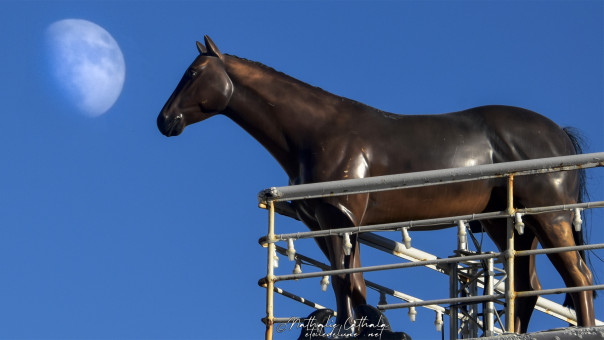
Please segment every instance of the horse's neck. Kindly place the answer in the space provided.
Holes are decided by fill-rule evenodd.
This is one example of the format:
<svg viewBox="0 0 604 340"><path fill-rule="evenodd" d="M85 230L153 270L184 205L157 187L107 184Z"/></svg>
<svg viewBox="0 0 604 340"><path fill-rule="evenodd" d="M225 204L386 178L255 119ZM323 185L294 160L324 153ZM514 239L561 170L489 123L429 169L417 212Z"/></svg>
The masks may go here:
<svg viewBox="0 0 604 340"><path fill-rule="evenodd" d="M338 103L337 97L315 88L261 65L231 56L225 56L226 69L234 85L235 90L225 114L243 128L265 147L281 165L291 178L297 176L299 172L299 155L318 141L315 134L336 118L343 119L345 117L336 117L339 110L334 106Z"/></svg>

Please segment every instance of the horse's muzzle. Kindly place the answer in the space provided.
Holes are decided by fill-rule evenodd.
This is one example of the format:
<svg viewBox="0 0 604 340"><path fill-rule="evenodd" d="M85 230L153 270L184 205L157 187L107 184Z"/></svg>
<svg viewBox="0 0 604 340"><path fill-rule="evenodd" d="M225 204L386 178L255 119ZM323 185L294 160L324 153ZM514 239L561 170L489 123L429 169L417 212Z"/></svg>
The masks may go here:
<svg viewBox="0 0 604 340"><path fill-rule="evenodd" d="M182 113L177 113L179 114L171 115L167 116L163 114L160 114L157 119L157 126L161 133L168 137L172 136L176 136L180 134L184 130L185 126L184 118Z"/></svg>

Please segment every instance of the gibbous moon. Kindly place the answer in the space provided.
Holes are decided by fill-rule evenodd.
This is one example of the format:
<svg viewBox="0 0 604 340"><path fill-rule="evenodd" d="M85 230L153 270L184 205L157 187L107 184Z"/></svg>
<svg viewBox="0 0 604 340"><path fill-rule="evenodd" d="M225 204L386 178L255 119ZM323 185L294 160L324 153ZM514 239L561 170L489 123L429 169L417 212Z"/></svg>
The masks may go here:
<svg viewBox="0 0 604 340"><path fill-rule="evenodd" d="M75 19L65 19L53 23L46 29L50 64L54 78L65 94L67 99L78 108L80 112L87 116L96 117L106 112L114 105L122 90L125 78L125 61L121 50L114 38L102 27L87 20Z"/></svg>

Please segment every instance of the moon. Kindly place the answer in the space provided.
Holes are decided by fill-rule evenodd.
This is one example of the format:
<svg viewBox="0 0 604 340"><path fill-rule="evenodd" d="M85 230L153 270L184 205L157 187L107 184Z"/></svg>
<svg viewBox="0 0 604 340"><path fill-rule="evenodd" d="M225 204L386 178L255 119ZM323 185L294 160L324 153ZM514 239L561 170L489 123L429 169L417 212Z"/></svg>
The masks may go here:
<svg viewBox="0 0 604 340"><path fill-rule="evenodd" d="M47 27L46 32L51 73L68 101L72 103L82 114L92 117L100 116L109 110L115 103L121 94L125 78L125 61L121 50L115 39L104 28L90 21L79 19L65 19L53 23Z"/></svg>

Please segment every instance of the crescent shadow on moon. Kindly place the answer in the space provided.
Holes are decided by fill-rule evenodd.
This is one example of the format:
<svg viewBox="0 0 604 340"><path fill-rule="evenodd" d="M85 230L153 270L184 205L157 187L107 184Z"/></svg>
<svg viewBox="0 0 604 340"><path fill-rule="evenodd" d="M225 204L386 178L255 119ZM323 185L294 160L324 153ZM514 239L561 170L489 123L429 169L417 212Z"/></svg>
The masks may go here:
<svg viewBox="0 0 604 340"><path fill-rule="evenodd" d="M48 27L46 32L48 45L50 66L54 79L60 87L68 100L77 107L80 112L88 116L95 117L103 114L111 108L120 96L125 79L125 61L121 49L110 33L100 26L90 21L79 19L66 19L55 22Z"/></svg>

